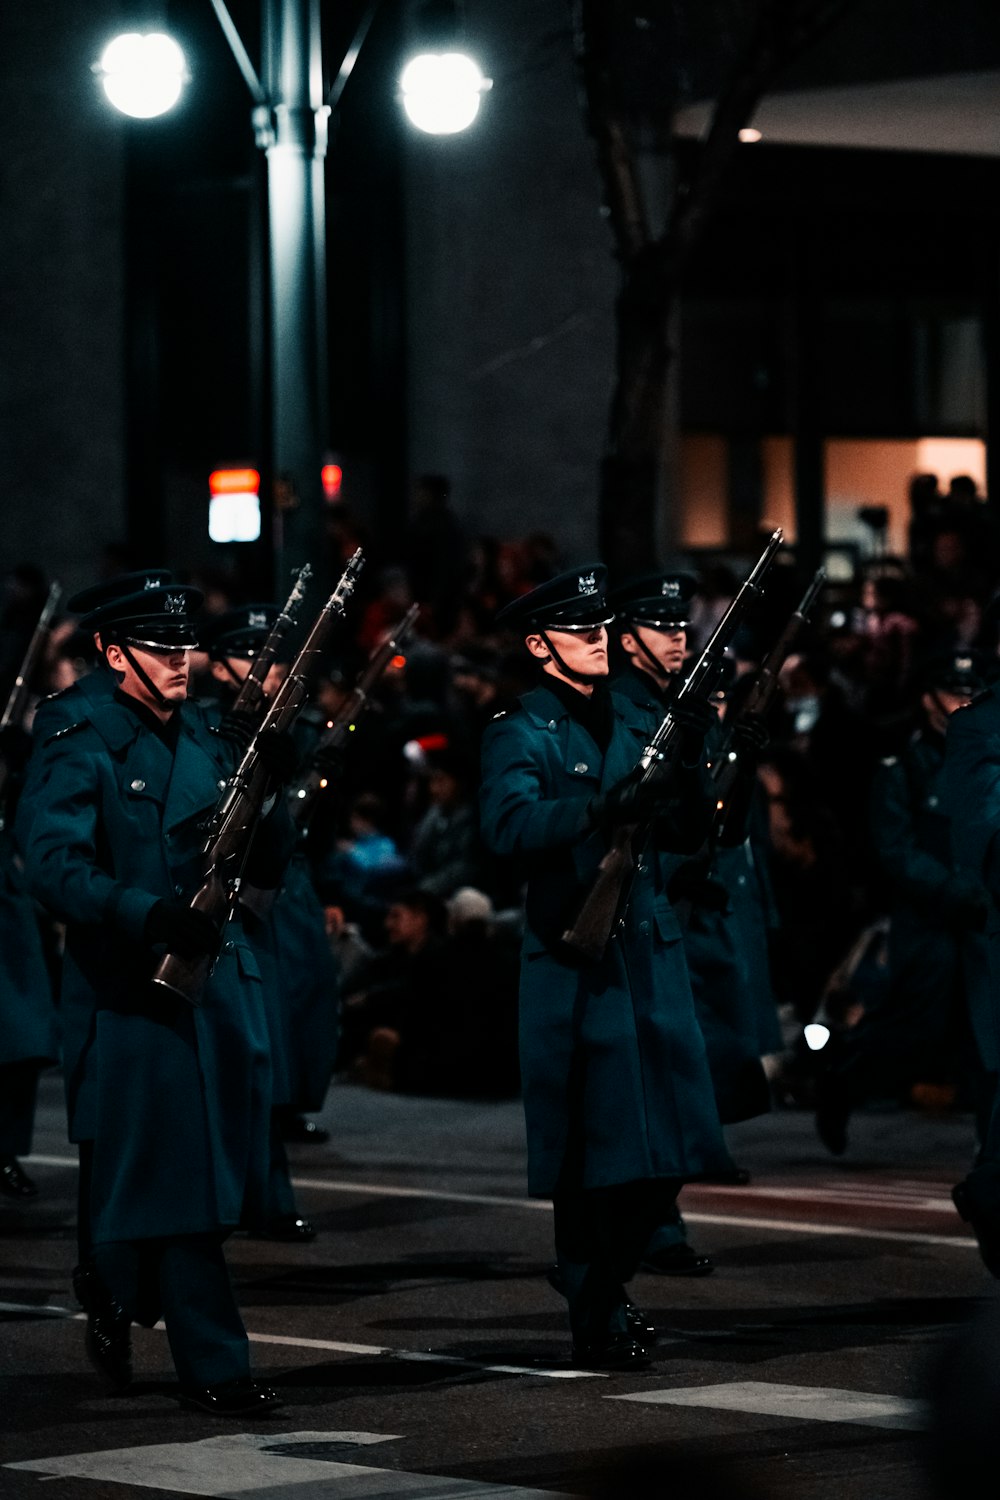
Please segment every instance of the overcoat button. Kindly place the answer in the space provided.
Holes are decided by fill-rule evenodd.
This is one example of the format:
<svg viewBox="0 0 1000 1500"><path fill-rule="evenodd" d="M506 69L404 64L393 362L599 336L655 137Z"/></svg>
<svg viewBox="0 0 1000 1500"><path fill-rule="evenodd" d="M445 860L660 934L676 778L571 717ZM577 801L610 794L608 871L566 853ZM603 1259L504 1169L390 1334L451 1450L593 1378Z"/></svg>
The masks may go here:
<svg viewBox="0 0 1000 1500"><path fill-rule="evenodd" d="M131 781L131 791L140 792L144 790L146 785L144 780L138 778Z"/></svg>
<svg viewBox="0 0 1000 1500"><path fill-rule="evenodd" d="M547 726L548 730L554 732L557 728L557 724L555 720L550 720Z"/></svg>
<svg viewBox="0 0 1000 1500"><path fill-rule="evenodd" d="M175 886L175 893L178 897L183 895L183 887L179 884Z"/></svg>
<svg viewBox="0 0 1000 1500"><path fill-rule="evenodd" d="M650 929L650 925L648 921L643 921L639 923L639 929L640 934L645 935L649 933Z"/></svg>
<svg viewBox="0 0 1000 1500"><path fill-rule="evenodd" d="M937 808L939 799L935 794L928 797L927 805L929 809Z"/></svg>
<svg viewBox="0 0 1000 1500"><path fill-rule="evenodd" d="M220 779L218 782L218 788L220 791L225 789L227 784L226 780Z"/></svg>
<svg viewBox="0 0 1000 1500"><path fill-rule="evenodd" d="M573 768L575 773L580 774L585 774L589 768L587 763L577 762Z"/></svg>

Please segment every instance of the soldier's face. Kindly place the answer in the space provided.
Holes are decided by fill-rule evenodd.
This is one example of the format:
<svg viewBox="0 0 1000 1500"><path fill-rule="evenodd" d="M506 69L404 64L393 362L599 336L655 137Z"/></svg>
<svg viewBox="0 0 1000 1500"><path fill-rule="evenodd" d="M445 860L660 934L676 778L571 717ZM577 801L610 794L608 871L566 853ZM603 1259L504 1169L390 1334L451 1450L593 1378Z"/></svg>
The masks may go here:
<svg viewBox="0 0 1000 1500"><path fill-rule="evenodd" d="M606 627L601 625L585 631L546 630L546 634L565 666L572 671L594 678L608 676L608 640ZM558 663L552 656L546 643L539 634L525 638L529 651L544 663L546 672L563 677Z"/></svg>
<svg viewBox="0 0 1000 1500"><path fill-rule="evenodd" d="M231 688L237 680L242 683L248 675L253 661L246 659L233 657L226 659L225 663L213 660L211 667L213 678ZM263 689L266 698L271 699L289 673L287 663L272 663L264 682Z"/></svg>
<svg viewBox="0 0 1000 1500"><path fill-rule="evenodd" d="M183 650L156 652L133 646L129 650L163 699L170 705L183 703L187 696L190 661L189 653ZM119 646L111 644L107 650L107 663L118 679L121 690L133 697L158 714L163 714L162 705L149 689Z"/></svg>
<svg viewBox="0 0 1000 1500"><path fill-rule="evenodd" d="M650 667L649 656L654 659L664 674L671 675L680 672L683 668L687 645L686 630L682 627L654 627L646 625L634 625L630 631L623 631L621 637L623 648L636 665L648 671Z"/></svg>

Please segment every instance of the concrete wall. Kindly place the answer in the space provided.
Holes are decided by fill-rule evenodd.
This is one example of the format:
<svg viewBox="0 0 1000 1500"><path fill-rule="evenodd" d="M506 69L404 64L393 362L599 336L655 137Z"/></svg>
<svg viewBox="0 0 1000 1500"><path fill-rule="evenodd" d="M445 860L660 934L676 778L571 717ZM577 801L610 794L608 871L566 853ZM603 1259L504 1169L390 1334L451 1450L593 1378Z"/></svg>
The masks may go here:
<svg viewBox="0 0 1000 1500"><path fill-rule="evenodd" d="M513 537L537 528L554 532L570 565L596 552L597 471L606 423L613 357L611 313L616 280L609 233L601 217L599 182L578 106L565 0L470 0L467 10L469 44L493 82L476 125L462 137L438 139L409 133L406 151L409 432L411 471L445 472L452 478L455 507L471 531Z"/></svg>
<svg viewBox="0 0 1000 1500"><path fill-rule="evenodd" d="M93 577L103 544L120 539L124 529L123 484L122 377L121 126L103 104L89 67L113 32L118 7L109 0L91 0L85 7L66 0L0 6L0 82L5 136L0 168L0 572L19 560L38 561L71 588Z"/></svg>

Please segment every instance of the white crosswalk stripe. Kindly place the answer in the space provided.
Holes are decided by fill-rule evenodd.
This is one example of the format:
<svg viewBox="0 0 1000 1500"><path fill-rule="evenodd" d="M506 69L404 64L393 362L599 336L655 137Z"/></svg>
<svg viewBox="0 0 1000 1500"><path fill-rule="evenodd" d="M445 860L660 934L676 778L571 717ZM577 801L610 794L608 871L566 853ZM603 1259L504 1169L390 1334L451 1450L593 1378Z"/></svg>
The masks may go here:
<svg viewBox="0 0 1000 1500"><path fill-rule="evenodd" d="M926 1408L922 1402L896 1396L841 1389L755 1381L746 1381L704 1386L677 1387L612 1396L607 1399L654 1405L676 1405L730 1411L748 1414L805 1420L848 1423L891 1429L922 1430L926 1425Z"/></svg>

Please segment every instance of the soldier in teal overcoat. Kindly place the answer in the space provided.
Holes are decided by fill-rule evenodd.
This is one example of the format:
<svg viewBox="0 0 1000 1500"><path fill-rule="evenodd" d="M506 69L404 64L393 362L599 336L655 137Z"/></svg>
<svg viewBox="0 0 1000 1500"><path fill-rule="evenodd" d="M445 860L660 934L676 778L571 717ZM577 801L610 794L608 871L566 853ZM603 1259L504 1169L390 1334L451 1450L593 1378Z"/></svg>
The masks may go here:
<svg viewBox="0 0 1000 1500"><path fill-rule="evenodd" d="M951 852L955 872L984 885L990 898L985 908L983 942L968 993L971 1020L984 1066L990 1068L1000 1056L1000 683L996 683L950 715L947 726L942 806L951 823ZM973 1169L952 1192L956 1207L975 1232L984 1261L993 1276L1000 1277L1000 1089L996 1089L986 1135Z"/></svg>
<svg viewBox="0 0 1000 1500"><path fill-rule="evenodd" d="M279 888L261 897L245 885L244 925L262 970L273 1070L273 1104L270 1185L263 1221L254 1228L272 1238L301 1243L315 1239L316 1230L297 1208L280 1123L289 1111L321 1109L333 1072L338 1038L339 997L337 975L326 934L324 913L315 891L303 852L288 861ZM279 614L274 604L250 604L233 609L212 621L201 637L224 701L234 698ZM263 687L270 698L287 668L276 662ZM224 713L219 727L226 729L227 717Z"/></svg>
<svg viewBox="0 0 1000 1500"><path fill-rule="evenodd" d="M80 623L94 632L118 686L110 698L81 695L76 720L39 743L29 766L21 839L29 888L67 928L62 992L72 1014L91 1018L66 1078L71 1138L92 1144L90 1221L96 1270L110 1299L111 1317L88 1318L88 1353L103 1372L120 1385L129 1380L128 1321L164 1321L185 1400L220 1414L244 1414L272 1407L277 1397L250 1377L248 1345L222 1253L222 1242L262 1197L266 1187L270 1083L268 1041L258 967L237 922L232 923L198 1007L151 985L157 954L167 950L194 957L215 947L213 925L188 905L200 882L205 822L234 763L231 750L186 699L188 652L197 641L192 612L200 601L198 591L167 584L102 605ZM252 863L260 884L276 877L288 843L279 822L259 832Z"/></svg>
<svg viewBox="0 0 1000 1500"><path fill-rule="evenodd" d="M58 1059L56 1018L51 981L42 945L35 904L26 889L20 861L10 829L0 826L0 1191L13 1198L33 1198L38 1190L17 1158L30 1154L39 1071Z"/></svg>
<svg viewBox="0 0 1000 1500"><path fill-rule="evenodd" d="M818 1080L817 1129L826 1146L838 1155L846 1148L849 1113L876 1089L904 1094L915 1081L950 1083L963 1065L970 1022L981 1064L981 1085L999 1069L992 1028L988 982L982 995L978 973L987 971L983 931L991 902L980 872L953 866L950 820L945 810L945 746L949 719L984 687L985 662L968 650L937 655L921 669L921 724L899 755L883 760L873 778L870 811L870 843L889 898L888 983L882 1003L867 1008L863 1019L849 1031Z"/></svg>
<svg viewBox="0 0 1000 1500"><path fill-rule="evenodd" d="M542 667L541 684L487 729L483 745L482 833L493 853L515 857L527 874L527 904L520 993L521 1072L527 1129L529 1189L534 1196L552 1197L559 1276L568 1301L576 1363L601 1368L629 1368L646 1360L624 1292L654 1226L673 1203L681 1183L704 1172L723 1150L704 1045L694 1013L678 922L665 892L670 859L664 849L697 849L705 835L711 810L703 774L702 746L710 709L684 714L680 763L674 776L652 790L631 775L647 740L647 720L607 688L607 608L602 567L558 576L507 607L498 619L519 632ZM654 836L639 863L622 927L597 963L579 961L560 941L592 881L614 826L651 821Z"/></svg>

